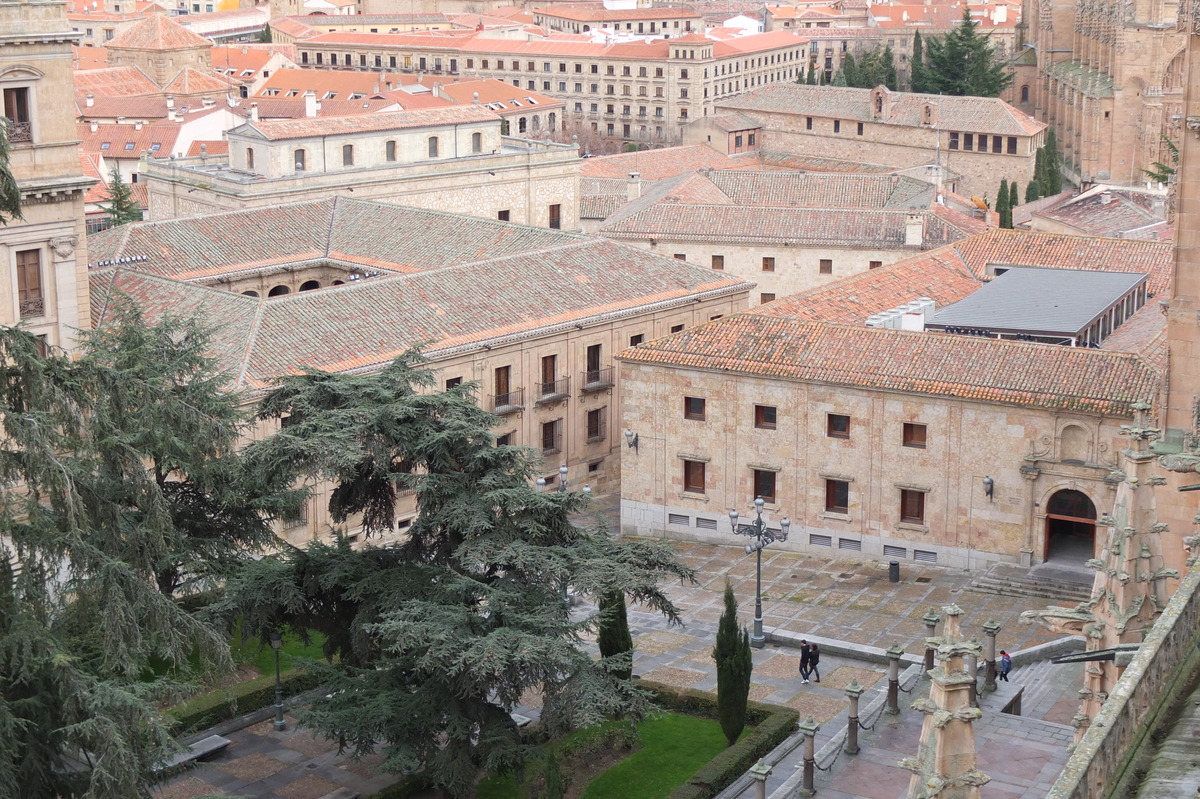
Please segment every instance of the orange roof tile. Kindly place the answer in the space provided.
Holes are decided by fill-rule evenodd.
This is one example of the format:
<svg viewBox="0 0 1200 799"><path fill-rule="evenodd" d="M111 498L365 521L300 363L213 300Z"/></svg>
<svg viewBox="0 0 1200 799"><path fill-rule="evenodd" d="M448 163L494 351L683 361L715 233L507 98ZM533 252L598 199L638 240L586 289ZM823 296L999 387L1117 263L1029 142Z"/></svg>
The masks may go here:
<svg viewBox="0 0 1200 799"><path fill-rule="evenodd" d="M271 120L247 123L245 127L255 130L267 140L281 140L324 135L332 135L442 125L463 122L498 120L497 116L492 112L480 106L469 105L379 113L367 115L308 119Z"/></svg>
<svg viewBox="0 0 1200 799"><path fill-rule="evenodd" d="M111 49L134 49L163 51L179 49L212 48L212 42L197 34L180 24L166 14L152 14L118 34L105 45Z"/></svg>

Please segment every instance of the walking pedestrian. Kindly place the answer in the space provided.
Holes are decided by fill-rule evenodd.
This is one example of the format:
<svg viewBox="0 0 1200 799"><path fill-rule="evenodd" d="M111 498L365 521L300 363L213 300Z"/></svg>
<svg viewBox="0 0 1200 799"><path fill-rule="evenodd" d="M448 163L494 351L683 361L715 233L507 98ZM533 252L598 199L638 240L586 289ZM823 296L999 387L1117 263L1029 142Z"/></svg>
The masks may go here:
<svg viewBox="0 0 1200 799"><path fill-rule="evenodd" d="M818 668L820 657L820 652L819 647L816 643L812 643L810 649L810 668L809 672L810 676L815 676L814 682L820 683L820 676Z"/></svg>
<svg viewBox="0 0 1200 799"><path fill-rule="evenodd" d="M1001 655L999 667L999 672L998 676L1000 680L1007 682L1009 681L1008 675L1012 668L1011 656L1005 651L1001 650Z"/></svg>
<svg viewBox="0 0 1200 799"><path fill-rule="evenodd" d="M801 639L801 652L799 670L802 684L809 684L809 678L808 680L811 660L811 648L809 643L805 639Z"/></svg>

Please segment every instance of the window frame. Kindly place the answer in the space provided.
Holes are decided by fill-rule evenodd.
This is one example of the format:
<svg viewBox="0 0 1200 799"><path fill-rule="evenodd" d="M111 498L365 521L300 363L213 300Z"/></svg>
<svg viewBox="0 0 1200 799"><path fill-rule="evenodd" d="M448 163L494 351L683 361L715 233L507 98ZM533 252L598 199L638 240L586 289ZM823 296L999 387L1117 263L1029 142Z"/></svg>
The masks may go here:
<svg viewBox="0 0 1200 799"><path fill-rule="evenodd" d="M687 459L683 459L682 476L684 493L706 494L706 462Z"/></svg>
<svg viewBox="0 0 1200 799"><path fill-rule="evenodd" d="M902 446L915 449L927 449L927 425L922 423L908 422L904 422L902 426Z"/></svg>
<svg viewBox="0 0 1200 799"><path fill-rule="evenodd" d="M778 473L774 470L752 468L752 480L753 494L756 498L761 497L766 504L777 504L778 496Z"/></svg>
<svg viewBox="0 0 1200 799"><path fill-rule="evenodd" d="M924 525L926 517L925 500L925 492L911 489L901 488L899 512L901 523Z"/></svg>
<svg viewBox="0 0 1200 799"><path fill-rule="evenodd" d="M683 396L683 412L685 420L700 421L706 421L706 398L690 396Z"/></svg>
<svg viewBox="0 0 1200 799"><path fill-rule="evenodd" d="M845 514L849 512L850 481L831 478L825 478L825 512Z"/></svg>
<svg viewBox="0 0 1200 799"><path fill-rule="evenodd" d="M754 404L754 428L768 430L777 430L778 410L777 406Z"/></svg>
<svg viewBox="0 0 1200 799"><path fill-rule="evenodd" d="M849 440L851 437L851 416L847 414L826 413L826 437ZM844 419L844 426L840 423Z"/></svg>

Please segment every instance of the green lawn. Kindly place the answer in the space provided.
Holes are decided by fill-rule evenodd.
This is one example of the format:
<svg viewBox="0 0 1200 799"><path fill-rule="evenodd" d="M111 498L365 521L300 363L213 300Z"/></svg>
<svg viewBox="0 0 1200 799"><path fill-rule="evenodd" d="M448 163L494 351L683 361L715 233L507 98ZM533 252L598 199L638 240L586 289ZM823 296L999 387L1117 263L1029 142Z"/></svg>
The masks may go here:
<svg viewBox="0 0 1200 799"><path fill-rule="evenodd" d="M726 747L725 737L718 722L679 714L668 714L645 722L639 726L642 748L593 779L582 794L585 799L661 799L683 784L697 771Z"/></svg>
<svg viewBox="0 0 1200 799"><path fill-rule="evenodd" d="M294 658L299 657L307 659L318 660L324 657L322 648L326 637L318 633L311 633L311 644L305 646L298 635L285 632L280 653L281 669L286 670L295 666ZM264 675L274 674L275 662L275 653L269 644L261 644L255 639L242 646L240 658L253 665Z"/></svg>

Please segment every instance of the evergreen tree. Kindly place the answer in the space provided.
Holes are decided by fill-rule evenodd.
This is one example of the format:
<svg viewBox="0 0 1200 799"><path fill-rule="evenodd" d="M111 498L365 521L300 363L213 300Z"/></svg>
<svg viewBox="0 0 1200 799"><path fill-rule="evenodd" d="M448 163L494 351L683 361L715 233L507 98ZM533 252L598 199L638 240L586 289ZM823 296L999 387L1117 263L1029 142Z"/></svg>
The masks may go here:
<svg viewBox="0 0 1200 799"><path fill-rule="evenodd" d="M21 195L19 187L10 167L10 155L9 122L4 118L0 128L0 223L5 225L10 221L23 219L21 208Z"/></svg>
<svg viewBox="0 0 1200 799"><path fill-rule="evenodd" d="M1010 195L1007 179L1002 179L997 195L997 199L995 209L999 217L999 226L1002 228L1012 228L1010 208L1008 204Z"/></svg>
<svg viewBox="0 0 1200 799"><path fill-rule="evenodd" d="M80 356L40 352L38 339L19 328L0 328L0 481L23 489L0 493L0 795L42 799L85 797L148 797L152 767L164 757L171 740L154 706L170 687L164 680L145 681L152 659L184 668L194 652L209 671L231 668L225 635L180 609L163 583L165 571L174 587L223 570L209 563L267 539L265 522L249 525L243 517L242 476L221 466L240 431L235 397L224 399L218 388L225 382L203 355L209 343L198 326L169 319L153 327L112 297L113 321L83 336Z"/></svg>
<svg viewBox="0 0 1200 799"><path fill-rule="evenodd" d="M808 67L807 76L805 82L809 85L817 85L818 81L816 70L816 64L815 60L810 60Z"/></svg>
<svg viewBox="0 0 1200 799"><path fill-rule="evenodd" d="M855 87L860 87L862 77L855 58L852 53L846 53L843 60L841 69L835 79L834 84Z"/></svg>
<svg viewBox="0 0 1200 799"><path fill-rule="evenodd" d="M1009 198L1008 205L1010 221L1010 228L1012 221L1012 212L1020 203L1018 185L1016 180L1012 180L1009 185Z"/></svg>
<svg viewBox="0 0 1200 799"><path fill-rule="evenodd" d="M271 27L268 25L264 25L259 34L258 41L264 43L269 43L273 41L273 33Z"/></svg>
<svg viewBox="0 0 1200 799"><path fill-rule="evenodd" d="M884 50L880 60L880 83L886 86L889 90L896 91L899 89L899 85L893 50L889 44Z"/></svg>
<svg viewBox="0 0 1200 799"><path fill-rule="evenodd" d="M545 761L544 788L542 794L542 799L564 799L566 786L558 759L553 752L548 752Z"/></svg>
<svg viewBox="0 0 1200 799"><path fill-rule="evenodd" d="M1045 182L1042 188L1042 195L1051 196L1062 192L1062 171L1063 161L1062 154L1057 144L1056 133L1054 127L1048 127L1044 146L1045 152Z"/></svg>
<svg viewBox="0 0 1200 799"><path fill-rule="evenodd" d="M912 92L922 93L927 91L925 77L924 44L920 32L915 31L913 41L913 49L910 68L910 88Z"/></svg>
<svg viewBox="0 0 1200 799"><path fill-rule="evenodd" d="M1025 194L1025 202L1028 203L1036 200L1040 198L1039 185L1038 180L1034 179L1028 182Z"/></svg>
<svg viewBox="0 0 1200 799"><path fill-rule="evenodd" d="M978 25L972 18L969 10L964 9L963 21L959 27L942 37L930 39L925 45L925 67L922 71L922 82L925 91L945 95L997 97L1011 82L1013 77L1003 64L998 62L994 46L989 36L978 34Z"/></svg>
<svg viewBox="0 0 1200 799"><path fill-rule="evenodd" d="M718 683L718 714L722 729L730 746L735 743L744 728L753 666L748 630L737 625L737 606L732 587L727 580L724 595L724 611L719 621L719 627L713 654L716 664Z"/></svg>
<svg viewBox="0 0 1200 799"><path fill-rule="evenodd" d="M143 220L142 210L133 197L132 189L130 185L124 182L118 169L114 166L111 172L107 188L109 199L107 203L101 203L101 208L107 212L111 226L114 227Z"/></svg>
<svg viewBox="0 0 1200 799"><path fill-rule="evenodd" d="M628 658L627 665L614 669L614 673L627 680L632 678L632 661L633 643L628 624L625 598L623 594L615 593L602 598L599 603L600 623L598 634L598 644L602 658Z"/></svg>
<svg viewBox="0 0 1200 799"><path fill-rule="evenodd" d="M623 662L593 661L579 643L580 632L596 629L601 619L573 620L560 592L565 585L595 598L621 594L677 620L679 613L658 586L666 576L690 578L690 570L676 561L670 546L658 541L620 541L576 527L571 520L589 500L582 492L538 492L532 485L541 458L522 448L494 445L494 417L473 401L474 386L459 385L442 394L429 391L435 381L418 354L407 354L374 375L335 375L315 371L283 379L259 406L262 419L289 417L287 429L247 448L262 473L299 471L310 479L331 479L330 513L336 522L359 518L368 544L356 550L345 541L287 550L248 569L230 585L229 610L240 609L250 629L266 630L284 623L301 630L314 619L343 630L335 645L342 663L313 665L330 694L305 713L304 723L359 755L382 749L386 770L420 772L453 796L467 795L479 770L500 771L518 767L530 752L509 712L530 689L542 690L542 727L550 737L618 715L635 719L650 708L648 696L615 672ZM403 543L379 548L369 539L394 528L396 496L412 491L419 511Z"/></svg>

